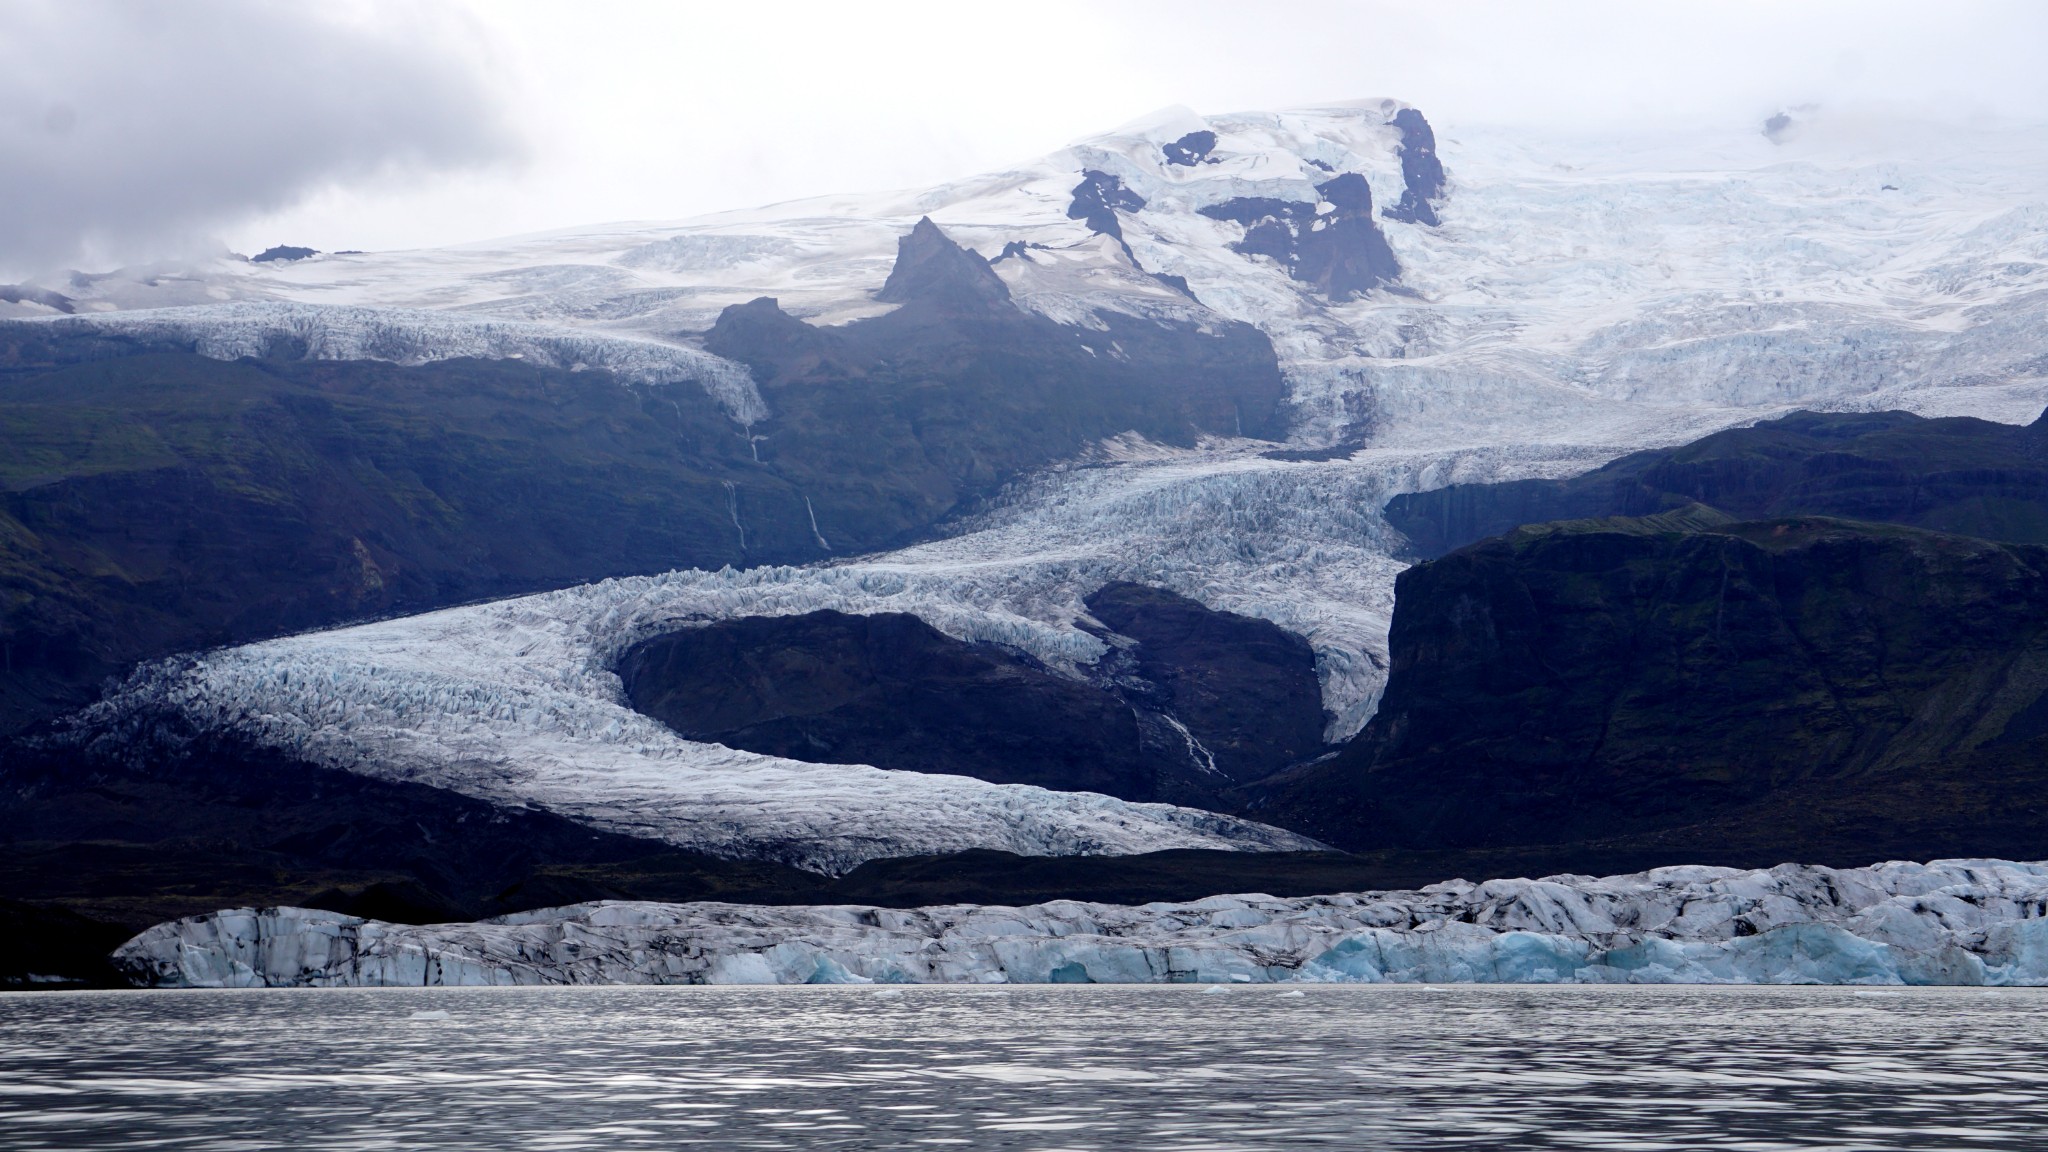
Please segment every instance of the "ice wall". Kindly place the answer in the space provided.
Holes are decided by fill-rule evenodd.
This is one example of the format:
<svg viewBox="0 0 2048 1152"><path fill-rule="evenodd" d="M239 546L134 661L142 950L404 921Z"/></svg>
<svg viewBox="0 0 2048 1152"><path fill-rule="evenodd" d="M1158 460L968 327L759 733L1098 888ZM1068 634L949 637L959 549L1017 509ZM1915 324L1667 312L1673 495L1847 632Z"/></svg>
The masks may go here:
<svg viewBox="0 0 2048 1152"><path fill-rule="evenodd" d="M1250 894L1134 907L1062 901L1022 908L965 905L908 909L601 902L518 914L472 924L404 926L297 908L234 909L154 926L117 950L114 962L138 984L175 987L501 985L519 984L1058 983L1756 983L2048 985L2048 864L1955 860L1842 869L1789 865L1756 871L1681 866L1626 876L1451 882L1422 889L1285 899Z"/></svg>

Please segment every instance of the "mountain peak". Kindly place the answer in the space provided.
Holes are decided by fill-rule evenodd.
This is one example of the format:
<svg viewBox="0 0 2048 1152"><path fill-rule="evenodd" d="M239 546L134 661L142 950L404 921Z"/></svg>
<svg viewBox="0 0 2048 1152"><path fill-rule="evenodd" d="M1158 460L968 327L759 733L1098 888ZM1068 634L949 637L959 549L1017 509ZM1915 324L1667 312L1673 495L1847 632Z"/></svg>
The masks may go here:
<svg viewBox="0 0 2048 1152"><path fill-rule="evenodd" d="M951 311L980 310L1010 303L1009 289L978 253L957 244L927 216L920 219L911 232L900 239L896 264L876 299L883 302L903 304L920 303Z"/></svg>

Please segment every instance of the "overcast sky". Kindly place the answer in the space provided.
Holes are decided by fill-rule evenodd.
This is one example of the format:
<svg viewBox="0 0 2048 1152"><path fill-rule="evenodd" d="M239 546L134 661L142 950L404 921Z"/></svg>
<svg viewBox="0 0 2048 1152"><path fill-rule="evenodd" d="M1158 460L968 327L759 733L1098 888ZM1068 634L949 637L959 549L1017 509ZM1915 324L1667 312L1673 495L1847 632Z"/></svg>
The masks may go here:
<svg viewBox="0 0 2048 1152"><path fill-rule="evenodd" d="M1756 123L1780 108L1802 104L1924 106L1943 116L2048 120L2048 2L1664 3L1195 3L658 3L516 0L264 3L259 0L0 0L0 275L178 257L224 243L247 253L274 243L372 249L440 244L607 220L672 218L817 194L926 184L1022 160L1174 103L1210 113L1388 95L1421 106L1437 124L1530 124L1612 131L1706 121Z"/></svg>

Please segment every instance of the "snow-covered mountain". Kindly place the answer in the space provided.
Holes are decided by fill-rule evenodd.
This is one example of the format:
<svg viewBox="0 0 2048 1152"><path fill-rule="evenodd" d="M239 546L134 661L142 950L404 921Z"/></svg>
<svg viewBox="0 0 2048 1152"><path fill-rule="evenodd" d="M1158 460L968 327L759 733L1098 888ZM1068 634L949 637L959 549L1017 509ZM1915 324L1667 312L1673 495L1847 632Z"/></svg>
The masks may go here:
<svg viewBox="0 0 2048 1152"><path fill-rule="evenodd" d="M1823 118L1771 138L1752 125L1648 141L1575 139L1426 122L1391 100L1206 118L1176 109L1012 169L917 192L815 199L680 223L615 225L426 252L335 255L73 279L1 308L141 334L183 334L211 356L278 350L325 358L524 357L706 387L743 426L771 415L743 368L698 346L723 309L764 295L818 325L877 315L899 241L923 217L990 260L1015 304L1064 324L1101 327L1103 315L1257 325L1273 342L1291 392L1291 453L1239 437L1176 450L1127 436L1013 487L997 505L903 551L824 565L641 577L228 650L152 671L96 710L97 721L162 704L333 766L426 782L729 855L769 855L832 871L877 856L988 847L1040 853L1141 851L1168 846L1296 847L1289 835L1204 814L934 776L782 761L682 740L625 707L610 663L633 641L695 620L816 610L912 611L955 638L999 641L1071 671L1100 657L1103 641L1081 627L1084 595L1113 579L1147 582L1300 632L1315 646L1334 739L1356 732L1378 700L1401 540L1378 515L1388 496L1454 482L1571 474L1621 454L1807 406L2033 419L2048 395L2048 132L2032 127L1935 128Z"/></svg>

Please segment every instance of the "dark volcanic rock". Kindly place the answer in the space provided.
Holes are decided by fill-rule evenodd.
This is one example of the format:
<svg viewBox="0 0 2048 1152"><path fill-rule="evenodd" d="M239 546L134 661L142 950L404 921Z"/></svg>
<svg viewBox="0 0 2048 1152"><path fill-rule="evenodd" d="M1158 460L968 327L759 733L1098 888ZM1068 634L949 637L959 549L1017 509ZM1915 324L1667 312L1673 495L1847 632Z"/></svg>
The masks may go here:
<svg viewBox="0 0 2048 1152"><path fill-rule="evenodd" d="M1329 209L1321 212L1320 205L1258 197L1240 197L1200 209L1203 215L1244 225L1245 235L1231 247L1245 256L1269 256L1286 266L1291 277L1309 283L1334 301L1348 300L1373 289L1398 282L1400 266L1373 215L1370 187L1361 175L1346 172L1316 187Z"/></svg>
<svg viewBox="0 0 2048 1152"><path fill-rule="evenodd" d="M1231 783L1256 780L1323 751L1322 733L1328 718L1323 709L1313 650L1305 639L1264 620L1211 609L1170 591L1121 581L1102 588L1085 600L1091 614L1114 632L1137 643L1112 655L1115 679L1127 698L1162 716L1173 716L1199 746L1198 760Z"/></svg>
<svg viewBox="0 0 2048 1152"><path fill-rule="evenodd" d="M1173 165L1192 167L1209 160L1209 155L1217 145L1218 139L1214 131L1199 130L1189 133L1175 141L1164 146L1163 152L1166 163Z"/></svg>
<svg viewBox="0 0 2048 1152"><path fill-rule="evenodd" d="M1346 847L1458 850L1540 846L1551 870L1571 870L1586 854L1633 852L1665 861L1752 866L1791 859L1846 863L1959 856L2039 857L2048 840L2048 548L1813 517L1738 523L1699 507L1650 518L1573 522L1527 528L1415 567L1399 577L1391 637L1392 675L1378 715L1340 755L1248 790L1246 812Z"/></svg>
<svg viewBox="0 0 2048 1152"><path fill-rule="evenodd" d="M1402 200L1382 213L1387 219L1436 226L1440 223L1435 207L1443 199L1446 181L1445 172L1436 150L1434 132L1418 109L1405 108L1397 112L1392 122L1403 134L1400 149L1404 181Z"/></svg>
<svg viewBox="0 0 2048 1152"><path fill-rule="evenodd" d="M1231 247L1240 254L1268 256L1290 266L1294 262L1298 233L1316 218L1316 204L1265 197L1239 197L1198 210L1203 215L1244 225L1246 234Z"/></svg>
<svg viewBox="0 0 2048 1152"><path fill-rule="evenodd" d="M22 284L0 284L0 302L37 304L63 314L75 314L75 300L55 291Z"/></svg>
<svg viewBox="0 0 2048 1152"><path fill-rule="evenodd" d="M287 262L307 258L318 254L318 250L305 247L281 245L269 248L249 259L253 262Z"/></svg>
<svg viewBox="0 0 2048 1152"><path fill-rule="evenodd" d="M909 234L900 239L897 261L876 299L886 302L918 305L931 309L977 311L1010 304L1008 288L979 254L955 244L927 217L923 217Z"/></svg>
<svg viewBox="0 0 2048 1152"><path fill-rule="evenodd" d="M960 774L997 782L1102 792L1128 799L1210 803L1228 785L1255 780L1319 752L1324 722L1314 656L1306 641L1262 620L1217 612L1169 592L1133 584L1111 584L1087 599L1090 611L1111 633L1112 652L1084 682L1053 672L1023 654L951 639L915 617L901 614L849 615L833 611L724 621L654 638L632 649L617 667L633 706L691 738L816 762L863 763L891 769Z"/></svg>
<svg viewBox="0 0 2048 1152"><path fill-rule="evenodd" d="M1135 212L1143 209L1147 202L1124 185L1119 177L1091 169L1083 171L1083 179L1073 190L1067 214L1068 218L1081 220L1094 232L1123 240L1118 211Z"/></svg>
<svg viewBox="0 0 2048 1152"><path fill-rule="evenodd" d="M1962 417L1929 419L1902 412L1834 414L1803 413L1719 433L1682 447L1636 453L1576 478L1451 487L1395 497L1386 507L1387 520L1408 537L1417 555L1427 558L1528 523L1595 517L1646 515L1695 503L1708 504L1741 520L1806 513L1887 522L2016 542L2048 543L2048 419L2023 427Z"/></svg>
<svg viewBox="0 0 2048 1152"><path fill-rule="evenodd" d="M769 299L727 309L704 339L707 349L750 366L775 416L755 427L764 464L803 460L824 533L839 547L872 549L905 542L911 533L1027 470L1127 430L1170 443L1190 444L1203 433L1279 438L1285 434L1285 386L1269 341L1251 325L1159 322L1115 313L1100 313L1100 327L1068 327L987 296L968 308L913 295L903 307L884 316L818 329L786 316ZM926 268L951 269L935 279L995 277L977 257L954 246L938 229L919 227L926 238L904 248ZM877 474L891 481L878 500Z"/></svg>
<svg viewBox="0 0 2048 1152"><path fill-rule="evenodd" d="M646 641L627 654L618 670L633 706L687 737L816 762L864 763L890 769L970 775L985 780L1148 799L1154 790L1131 711L1112 694L1046 669L1026 656L945 636L913 615L890 613L862 616L826 611L791 617L761 617L721 622Z"/></svg>

